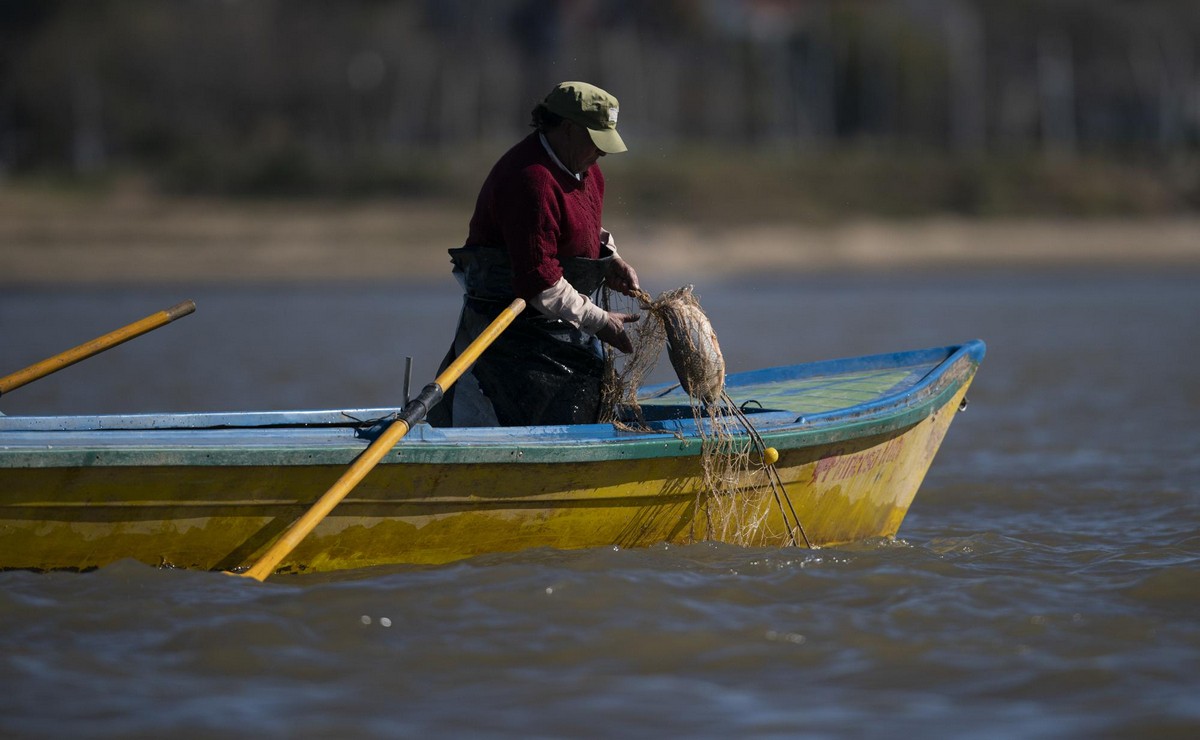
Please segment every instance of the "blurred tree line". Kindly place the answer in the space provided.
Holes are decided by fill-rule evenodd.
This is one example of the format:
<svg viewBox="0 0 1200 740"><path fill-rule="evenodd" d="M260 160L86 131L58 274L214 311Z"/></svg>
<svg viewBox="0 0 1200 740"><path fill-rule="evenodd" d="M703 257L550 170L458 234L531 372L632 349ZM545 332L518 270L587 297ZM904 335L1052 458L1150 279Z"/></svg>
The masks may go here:
<svg viewBox="0 0 1200 740"><path fill-rule="evenodd" d="M1200 142L1200 4L1191 0L403 0L0 0L0 181L42 176L102 178L135 173L165 192L233 194L464 194L476 187L486 164L526 130L530 107L559 79L586 79L606 87L622 99L621 128L632 152L604 163L630 175L634 195L652 206L665 190L736 191L741 207L776 189L819 188L829 201L890 200L899 213L931 206L967 212L1020 210L1058 199L1066 209L1186 211L1200 205L1197 153Z"/></svg>

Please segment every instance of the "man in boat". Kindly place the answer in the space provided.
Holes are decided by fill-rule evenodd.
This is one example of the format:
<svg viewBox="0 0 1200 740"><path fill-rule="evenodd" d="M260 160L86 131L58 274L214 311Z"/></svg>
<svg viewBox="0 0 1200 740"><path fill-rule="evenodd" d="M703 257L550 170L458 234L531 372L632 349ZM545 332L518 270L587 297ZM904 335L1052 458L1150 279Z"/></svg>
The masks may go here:
<svg viewBox="0 0 1200 740"><path fill-rule="evenodd" d="M633 348L623 326L638 316L608 311L597 302L603 286L627 294L638 288L637 272L617 254L612 235L601 226L605 181L597 162L602 156L627 151L617 130L618 100L607 92L585 82L562 82L531 111L534 132L511 148L493 167L479 193L465 246L450 250L454 274L464 289L464 304L454 340L442 370L517 296L527 301L527 310L494 342L430 412L429 421L436 426L495 426L588 423L597 421L604 364L602 342L628 354Z"/></svg>

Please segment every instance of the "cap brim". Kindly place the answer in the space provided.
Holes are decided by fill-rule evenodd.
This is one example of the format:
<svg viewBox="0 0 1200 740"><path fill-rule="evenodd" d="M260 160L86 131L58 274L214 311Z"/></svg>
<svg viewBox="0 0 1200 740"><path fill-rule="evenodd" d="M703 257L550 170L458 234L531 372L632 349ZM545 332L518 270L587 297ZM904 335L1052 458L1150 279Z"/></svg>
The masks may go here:
<svg viewBox="0 0 1200 740"><path fill-rule="evenodd" d="M627 147L618 133L615 129L598 129L586 128L593 142L599 149L607 154L613 154L627 151Z"/></svg>

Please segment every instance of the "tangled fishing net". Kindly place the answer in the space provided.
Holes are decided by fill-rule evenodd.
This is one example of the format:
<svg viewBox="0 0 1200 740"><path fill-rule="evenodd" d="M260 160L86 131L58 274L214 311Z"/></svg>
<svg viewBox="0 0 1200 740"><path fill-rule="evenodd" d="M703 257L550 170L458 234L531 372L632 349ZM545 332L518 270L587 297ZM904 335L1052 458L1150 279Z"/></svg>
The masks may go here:
<svg viewBox="0 0 1200 740"><path fill-rule="evenodd" d="M622 369L617 372L612 352L608 353L601 420L632 431L651 431L636 396L665 349L683 390L688 394L693 417L701 436L702 488L697 498L695 510L703 513L704 533L696 532L697 517L693 518L692 539L714 539L740 545L760 544L764 538L773 539L772 533L764 533L772 496L786 524L789 520L784 501L795 523L784 536L795 545L798 533L808 543L774 466L764 461L766 445L744 413L725 391L725 363L716 335L690 285L662 293L655 299L639 290L633 296L645 313L640 323L629 325L634 351L625 357Z"/></svg>

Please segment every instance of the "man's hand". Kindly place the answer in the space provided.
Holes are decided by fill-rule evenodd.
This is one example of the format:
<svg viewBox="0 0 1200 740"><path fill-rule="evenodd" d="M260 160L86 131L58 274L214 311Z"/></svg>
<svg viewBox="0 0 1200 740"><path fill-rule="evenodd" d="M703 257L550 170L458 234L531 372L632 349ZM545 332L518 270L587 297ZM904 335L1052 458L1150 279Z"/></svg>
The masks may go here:
<svg viewBox="0 0 1200 740"><path fill-rule="evenodd" d="M608 323L595 334L597 338L626 354L632 353L633 349L632 343L624 329L624 324L635 322L641 317L635 314L627 314L612 312L607 312Z"/></svg>
<svg viewBox="0 0 1200 740"><path fill-rule="evenodd" d="M606 277L606 285L610 288L628 296L635 290L639 288L638 278L636 273L630 265L618 256L613 259Z"/></svg>

